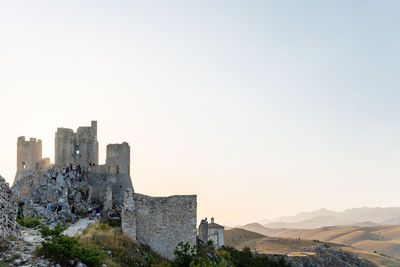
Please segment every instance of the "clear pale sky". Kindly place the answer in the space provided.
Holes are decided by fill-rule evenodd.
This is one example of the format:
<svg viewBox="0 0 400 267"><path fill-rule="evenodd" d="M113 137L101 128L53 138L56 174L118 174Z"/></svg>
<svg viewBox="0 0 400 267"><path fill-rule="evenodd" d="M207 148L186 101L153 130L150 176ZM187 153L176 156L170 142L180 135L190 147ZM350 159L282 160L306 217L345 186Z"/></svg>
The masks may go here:
<svg viewBox="0 0 400 267"><path fill-rule="evenodd" d="M0 94L1 133L0 174L12 184L16 167L16 142L19 135L43 139L43 154L54 161L54 135L56 128L86 126L93 119L98 121L101 163L105 158L105 148L108 143L128 141L132 148L132 177L135 191L151 195L198 194L198 218L215 216L218 223L233 225L325 207L336 210L366 206L399 206L400 170L400 74L399 1L231 1L0 1Z"/></svg>

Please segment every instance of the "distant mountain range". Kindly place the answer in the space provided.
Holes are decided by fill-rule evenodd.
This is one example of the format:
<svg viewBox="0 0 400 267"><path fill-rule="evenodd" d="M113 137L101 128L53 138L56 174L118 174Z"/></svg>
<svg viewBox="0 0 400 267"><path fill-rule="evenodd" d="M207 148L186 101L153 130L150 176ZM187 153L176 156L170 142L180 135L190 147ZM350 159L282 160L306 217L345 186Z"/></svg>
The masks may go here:
<svg viewBox="0 0 400 267"><path fill-rule="evenodd" d="M267 228L257 223L253 223L240 227L242 229L271 237L282 237L305 240L315 240L335 243L338 244L347 245L374 252L374 251L400 259L400 225L389 225L367 226L330 226L312 229L275 229ZM399 263L394 266L400 266L400 261Z"/></svg>
<svg viewBox="0 0 400 267"><path fill-rule="evenodd" d="M317 243L321 241L350 246L371 252L378 257L380 252L400 260L400 207L380 208L354 208L339 212L323 209L310 212L303 212L293 216L283 217L273 220L264 220L257 223L253 223L242 226L238 228L253 232L252 235L248 233L239 235L237 233L235 237L231 242L236 246L251 245L255 246L258 250L266 248L272 249L281 238L290 238L292 242L288 242L283 248L292 249L291 244L298 240L312 241ZM253 233L260 234L271 238L270 239L260 238ZM382 263L378 266L389 266L392 264L386 263ZM400 266L400 261L392 265L395 266ZM273 237L278 239L272 243ZM240 241L240 245L235 243Z"/></svg>
<svg viewBox="0 0 400 267"><path fill-rule="evenodd" d="M358 208L348 209L341 212L333 211L326 209L321 209L310 212L303 212L293 216L283 217L273 220L263 220L258 223L267 228L278 229L288 228L289 229L313 229L327 226L344 225L367 226L372 226L390 224L400 224L400 207L380 208L371 208L365 207L363 208Z"/></svg>
<svg viewBox="0 0 400 267"><path fill-rule="evenodd" d="M296 256L301 255L301 257L307 256L312 258L317 255L309 252L317 247L328 247L336 250L348 252L356 255L363 260L371 261L377 265L371 265L374 266L400 266L400 225L390 225L367 227L352 226L326 227L315 229L268 229L256 223L244 226L248 230L235 228L225 231L225 244L240 249L247 247L260 253L271 254L279 254ZM322 259L330 263L334 258L318 253L316 261L320 263ZM360 266L359 264L347 265L350 266ZM372 266L370 265L364 264L361 266ZM328 266L336 266L334 263Z"/></svg>

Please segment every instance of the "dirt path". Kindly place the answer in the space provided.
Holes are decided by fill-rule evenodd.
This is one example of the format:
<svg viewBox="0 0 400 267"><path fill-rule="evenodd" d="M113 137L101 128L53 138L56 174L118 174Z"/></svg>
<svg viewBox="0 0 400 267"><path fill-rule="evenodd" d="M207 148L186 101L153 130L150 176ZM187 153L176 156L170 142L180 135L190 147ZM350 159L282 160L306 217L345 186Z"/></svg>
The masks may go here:
<svg viewBox="0 0 400 267"><path fill-rule="evenodd" d="M90 220L86 218L85 219L81 219L64 231L64 235L65 234L69 236L74 236L74 235L82 233L82 231L86 228L91 224L97 221L93 220Z"/></svg>
<svg viewBox="0 0 400 267"><path fill-rule="evenodd" d="M39 229L28 229L21 230L21 236L16 240L10 242L10 250L4 253L0 253L0 266L7 266L1 264L8 264L8 266L26 266L45 267L51 265L49 261L41 257L34 256L34 251L41 243L44 240L41 236ZM64 235L73 236L80 233L89 225L97 221L86 219L81 219L64 231Z"/></svg>

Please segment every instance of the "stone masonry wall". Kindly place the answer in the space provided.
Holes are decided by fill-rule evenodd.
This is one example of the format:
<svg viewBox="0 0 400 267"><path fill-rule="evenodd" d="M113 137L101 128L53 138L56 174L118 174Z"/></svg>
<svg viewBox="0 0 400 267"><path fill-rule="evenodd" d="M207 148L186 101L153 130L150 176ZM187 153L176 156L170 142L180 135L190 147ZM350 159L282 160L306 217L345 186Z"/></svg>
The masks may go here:
<svg viewBox="0 0 400 267"><path fill-rule="evenodd" d="M135 241L136 241L136 222L135 207L133 193L134 195L133 190L129 189L128 188L125 192L124 197L124 205L122 209L122 215L121 213L122 221L121 223L122 231L130 237Z"/></svg>
<svg viewBox="0 0 400 267"><path fill-rule="evenodd" d="M17 171L24 170L36 170L39 166L42 159L42 141L34 138L30 138L30 140L25 140L24 136L18 137L17 146Z"/></svg>
<svg viewBox="0 0 400 267"><path fill-rule="evenodd" d="M179 242L187 242L193 246L196 242L197 201L197 196L193 195L181 196L159 197L152 197L135 193L133 195L135 215L134 217L135 221L128 222L126 216L122 216L122 223L126 225L132 223L136 223L136 241L141 244L149 245L155 252L166 258L171 259L174 257L173 253L176 247Z"/></svg>
<svg viewBox="0 0 400 267"><path fill-rule="evenodd" d="M92 163L98 166L98 147L99 145L97 139L97 121L92 121L90 127L78 127L76 134L72 129L64 128L58 128L55 137L55 165L66 166L72 163L73 164L79 163L80 165L85 167Z"/></svg>
<svg viewBox="0 0 400 267"><path fill-rule="evenodd" d="M15 200L13 194L8 185L5 181L5 179L0 176L0 239L6 240L12 235L16 236L19 235L19 230L18 225L16 221L17 217L17 205Z"/></svg>

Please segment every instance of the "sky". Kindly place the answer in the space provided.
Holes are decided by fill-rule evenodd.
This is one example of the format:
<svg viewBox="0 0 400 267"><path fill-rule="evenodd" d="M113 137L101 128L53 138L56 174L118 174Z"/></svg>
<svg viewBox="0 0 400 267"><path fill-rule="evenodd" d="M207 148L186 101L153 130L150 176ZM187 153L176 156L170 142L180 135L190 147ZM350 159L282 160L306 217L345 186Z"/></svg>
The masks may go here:
<svg viewBox="0 0 400 267"><path fill-rule="evenodd" d="M97 120L101 163L105 161L106 144L127 141L131 147L131 175L135 191L155 196L195 193L198 197L198 219L214 216L217 224L236 225L322 208L337 210L356 207L399 206L400 170L400 89L400 34L399 1L232 1L0 1L0 175L12 184L16 169L16 144L18 136L35 137L43 140L43 155L54 161L54 135L57 127L75 128L90 125L90 120Z"/></svg>

